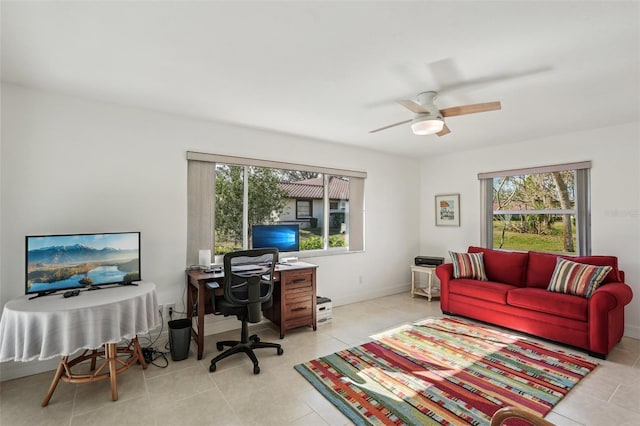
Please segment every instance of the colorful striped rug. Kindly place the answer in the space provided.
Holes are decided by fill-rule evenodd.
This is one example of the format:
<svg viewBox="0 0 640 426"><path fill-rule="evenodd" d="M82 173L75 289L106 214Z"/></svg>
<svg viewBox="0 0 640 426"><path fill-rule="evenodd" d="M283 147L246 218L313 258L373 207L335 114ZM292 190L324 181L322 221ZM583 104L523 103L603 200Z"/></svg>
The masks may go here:
<svg viewBox="0 0 640 426"><path fill-rule="evenodd" d="M488 425L494 412L506 406L515 406L544 416L584 377L597 366L584 358L549 348L541 344L485 326L454 318L438 318L425 320L373 336L374 341L294 366L316 389L357 425ZM519 424L511 420L510 425Z"/></svg>

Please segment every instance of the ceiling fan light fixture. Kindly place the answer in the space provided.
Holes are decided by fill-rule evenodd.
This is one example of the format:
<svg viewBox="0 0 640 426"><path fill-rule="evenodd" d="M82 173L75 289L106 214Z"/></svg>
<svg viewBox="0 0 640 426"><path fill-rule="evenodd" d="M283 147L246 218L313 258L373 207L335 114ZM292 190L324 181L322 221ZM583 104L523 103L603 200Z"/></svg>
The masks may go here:
<svg viewBox="0 0 640 426"><path fill-rule="evenodd" d="M426 118L418 119L413 121L411 125L412 130L415 135L427 135L434 134L439 132L443 130L444 125L444 121L439 118L428 117Z"/></svg>

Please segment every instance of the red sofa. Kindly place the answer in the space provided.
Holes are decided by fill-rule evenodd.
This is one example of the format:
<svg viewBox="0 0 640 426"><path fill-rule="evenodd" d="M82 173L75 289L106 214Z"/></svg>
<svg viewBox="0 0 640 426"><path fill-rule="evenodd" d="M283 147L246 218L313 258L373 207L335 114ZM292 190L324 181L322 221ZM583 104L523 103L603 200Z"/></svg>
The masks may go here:
<svg viewBox="0 0 640 426"><path fill-rule="evenodd" d="M463 316L584 349L591 355L604 359L624 335L624 306L630 302L633 295L630 286L624 283L624 272L618 269L617 258L613 256L587 256L583 257L559 256L572 261L592 265L613 267L590 298L548 291L547 287L554 272L558 255L535 252L511 252L470 246L468 253L483 253L484 268L488 281L463 278L453 279L453 263L442 264L435 269L441 284L441 309L444 314Z"/></svg>

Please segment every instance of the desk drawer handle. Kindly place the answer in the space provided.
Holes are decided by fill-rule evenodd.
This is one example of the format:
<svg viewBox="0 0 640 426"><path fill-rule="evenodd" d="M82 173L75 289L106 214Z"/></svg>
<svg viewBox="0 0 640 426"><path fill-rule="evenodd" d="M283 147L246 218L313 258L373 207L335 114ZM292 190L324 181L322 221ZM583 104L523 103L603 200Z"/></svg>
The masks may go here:
<svg viewBox="0 0 640 426"><path fill-rule="evenodd" d="M308 307L297 307L299 308L295 308L291 309L291 312L300 311L308 309Z"/></svg>
<svg viewBox="0 0 640 426"><path fill-rule="evenodd" d="M292 280L292 283L300 283L308 281L308 279L306 278L300 278Z"/></svg>

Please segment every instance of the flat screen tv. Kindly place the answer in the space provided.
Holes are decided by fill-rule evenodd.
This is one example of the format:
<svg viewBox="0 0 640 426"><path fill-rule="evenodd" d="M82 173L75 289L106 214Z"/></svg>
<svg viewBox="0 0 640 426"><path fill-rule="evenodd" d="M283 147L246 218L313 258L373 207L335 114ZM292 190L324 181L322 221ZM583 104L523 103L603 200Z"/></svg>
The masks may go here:
<svg viewBox="0 0 640 426"><path fill-rule="evenodd" d="M111 284L130 284L141 279L140 268L140 232L52 235L26 236L26 259L25 288L26 294L47 294L62 290L101 286Z"/></svg>
<svg viewBox="0 0 640 426"><path fill-rule="evenodd" d="M294 252L299 251L299 237L300 233L298 224L275 224L271 225L252 225L252 248L268 248L272 247L276 248L281 252Z"/></svg>

